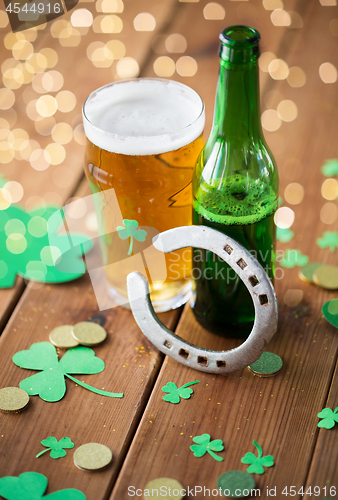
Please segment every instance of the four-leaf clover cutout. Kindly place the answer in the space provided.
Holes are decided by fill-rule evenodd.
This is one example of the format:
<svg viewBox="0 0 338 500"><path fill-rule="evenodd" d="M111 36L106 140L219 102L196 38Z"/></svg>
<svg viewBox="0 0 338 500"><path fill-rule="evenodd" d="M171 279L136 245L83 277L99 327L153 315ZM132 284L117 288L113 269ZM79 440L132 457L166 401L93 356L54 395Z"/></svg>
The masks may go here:
<svg viewBox="0 0 338 500"><path fill-rule="evenodd" d="M317 244L320 248L330 248L331 253L333 253L338 246L338 232L332 232L328 231L323 233L322 237L316 240Z"/></svg>
<svg viewBox="0 0 338 500"><path fill-rule="evenodd" d="M169 402L176 404L180 402L180 398L185 399L189 399L194 390L188 387L194 384L201 383L198 381L193 381L193 382L185 384L179 388L172 382L168 382L161 390L167 394L163 396L163 400Z"/></svg>
<svg viewBox="0 0 338 500"><path fill-rule="evenodd" d="M254 453L246 453L244 457L241 460L242 463L247 464L252 464L247 468L247 472L253 474L264 474L264 467L270 467L274 465L274 457L270 455L262 457L262 449L256 441L253 441L254 446L258 449L258 456L255 456Z"/></svg>
<svg viewBox="0 0 338 500"><path fill-rule="evenodd" d="M333 410L329 408L324 408L319 414L318 412L318 417L322 419L318 424L318 427L323 428L330 429L334 427L336 422L337 424L338 422L338 406L333 412Z"/></svg>
<svg viewBox="0 0 338 500"><path fill-rule="evenodd" d="M87 389L99 394L112 397L123 397L122 393L118 394L102 391L94 388L71 376L70 374L96 374L102 372L105 367L104 361L95 356L95 352L89 348L82 346L67 350L59 362L56 349L54 345L48 342L39 342L31 345L30 349L17 352L13 357L13 362L19 367L32 370L40 370L40 372L21 381L19 385L21 389L25 390L29 395L38 395L44 400L50 402L59 401L64 396L66 391L65 376Z"/></svg>
<svg viewBox="0 0 338 500"><path fill-rule="evenodd" d="M135 220L123 219L123 223L125 227L121 226L117 226L117 230L119 237L123 240L130 238L130 243L128 253L128 255L131 255L133 250L133 240L136 239L137 241L144 242L148 233L144 230L138 229L138 222Z"/></svg>
<svg viewBox="0 0 338 500"><path fill-rule="evenodd" d="M193 441L198 444L190 446L191 451L193 451L195 457L200 457L204 456L207 451L215 460L219 461L223 461L224 459L213 452L219 452L224 450L223 440L217 439L210 442L210 434L202 434L204 435L193 437Z"/></svg>
<svg viewBox="0 0 338 500"><path fill-rule="evenodd" d="M8 476L0 478L0 495L7 500L82 500L86 500L86 496L80 491L76 489L66 489L51 493L52 494L44 495L47 488L48 480L44 475L34 472L25 472L18 477Z"/></svg>
<svg viewBox="0 0 338 500"><path fill-rule="evenodd" d="M63 457L67 455L66 449L70 449L74 447L74 444L69 437L65 437L58 441L55 437L51 436L51 437L41 441L41 444L47 448L35 456L38 458L43 454L49 451L51 458L55 459Z"/></svg>

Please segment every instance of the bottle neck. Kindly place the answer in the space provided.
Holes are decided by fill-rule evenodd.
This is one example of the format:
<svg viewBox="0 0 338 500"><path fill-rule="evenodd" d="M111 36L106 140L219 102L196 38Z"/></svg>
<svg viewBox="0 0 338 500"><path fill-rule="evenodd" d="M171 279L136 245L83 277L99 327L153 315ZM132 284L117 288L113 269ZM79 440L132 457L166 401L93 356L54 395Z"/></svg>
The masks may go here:
<svg viewBox="0 0 338 500"><path fill-rule="evenodd" d="M216 94L215 112L214 116L213 131L217 135L229 141L249 142L262 136L261 122L260 117L259 82L258 63L257 59L247 64L236 64L230 63L221 59L219 76Z"/></svg>

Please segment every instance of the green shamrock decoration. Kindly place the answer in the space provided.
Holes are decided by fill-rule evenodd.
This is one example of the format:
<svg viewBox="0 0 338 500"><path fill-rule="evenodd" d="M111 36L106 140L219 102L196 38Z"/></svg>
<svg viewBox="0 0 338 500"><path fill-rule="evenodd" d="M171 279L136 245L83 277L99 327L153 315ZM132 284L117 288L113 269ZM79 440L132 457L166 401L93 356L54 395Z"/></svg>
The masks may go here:
<svg viewBox="0 0 338 500"><path fill-rule="evenodd" d="M130 244L128 252L128 255L131 255L133 250L133 239L135 238L137 241L144 242L146 238L147 232L144 230L138 229L138 222L135 220L123 219L123 223L125 227L121 226L117 226L117 229L120 239L124 240L130 237Z"/></svg>
<svg viewBox="0 0 338 500"><path fill-rule="evenodd" d="M302 254L301 251L293 249L289 249L287 250L286 250L284 258L281 260L280 264L284 267L288 268L292 268L296 266L305 266L308 262L309 261L309 257L305 255Z"/></svg>
<svg viewBox="0 0 338 500"><path fill-rule="evenodd" d="M258 456L255 456L254 453L249 452L245 454L245 455L241 460L242 463L247 464L252 464L247 468L247 472L251 474L264 474L264 467L272 467L274 464L274 457L270 455L262 457L262 449L256 441L253 441L254 446L258 449Z"/></svg>
<svg viewBox="0 0 338 500"><path fill-rule="evenodd" d="M71 376L70 373L75 374L96 374L102 372L105 367L104 361L97 357L92 349L81 346L68 350L59 362L55 346L48 342L39 342L31 345L30 349L17 352L12 358L14 363L18 366L22 368L34 370L40 370L40 372L21 381L19 385L21 389L25 390L29 395L38 395L44 400L50 402L55 402L60 400L66 393L65 375L79 385L89 390L98 394L111 397L122 398L124 393L111 393L94 388Z"/></svg>
<svg viewBox="0 0 338 500"><path fill-rule="evenodd" d="M321 170L323 174L327 177L331 177L335 175L338 175L338 160L336 159L330 159L325 161L327 162L322 166Z"/></svg>
<svg viewBox="0 0 338 500"><path fill-rule="evenodd" d="M178 388L174 382L169 382L162 388L162 392L169 393L163 396L163 400L169 402L176 404L180 402L180 398L185 399L189 399L194 390L188 387L194 384L201 383L198 381L194 381L184 385Z"/></svg>
<svg viewBox="0 0 338 500"><path fill-rule="evenodd" d="M51 437L41 441L41 444L48 448L35 456L38 458L46 452L50 451L50 457L53 459L61 458L67 455L67 452L63 449L70 449L75 446L69 437L65 437L58 441L55 437L51 436Z"/></svg>
<svg viewBox="0 0 338 500"><path fill-rule="evenodd" d="M67 233L61 235L56 233L63 224L63 212L56 207L41 208L28 212L18 204L9 206L6 210L0 210L0 287L5 288L14 286L16 274L26 279L49 283L65 282L82 277L86 268L81 256L92 248L92 241L83 235Z"/></svg>
<svg viewBox="0 0 338 500"><path fill-rule="evenodd" d="M329 301L324 304L322 308L322 312L326 320L335 327L338 328L338 298Z"/></svg>
<svg viewBox="0 0 338 500"><path fill-rule="evenodd" d="M42 474L34 472L25 472L17 477L11 476L0 478L0 495L7 500L86 500L86 496L80 491L76 489L64 489L44 496L48 483L48 479Z"/></svg>
<svg viewBox="0 0 338 500"><path fill-rule="evenodd" d="M318 423L318 427L323 428L330 429L334 427L336 422L338 423L338 406L333 412L333 410L329 408L324 408L319 414L318 412L318 417L323 420Z"/></svg>
<svg viewBox="0 0 338 500"><path fill-rule="evenodd" d="M318 238L316 241L317 245L321 248L330 248L331 253L333 253L338 246L338 232L324 232L321 238Z"/></svg>
<svg viewBox="0 0 338 500"><path fill-rule="evenodd" d="M214 451L219 452L224 450L224 446L222 440L218 439L210 441L210 434L202 434L204 435L193 437L193 441L198 444L190 446L190 450L193 451L195 457L200 457L204 456L207 451L215 460L223 462L224 458L220 457L214 453Z"/></svg>
<svg viewBox="0 0 338 500"><path fill-rule="evenodd" d="M294 236L294 232L288 228L283 228L277 227L276 235L277 239L283 243L286 243L290 241Z"/></svg>

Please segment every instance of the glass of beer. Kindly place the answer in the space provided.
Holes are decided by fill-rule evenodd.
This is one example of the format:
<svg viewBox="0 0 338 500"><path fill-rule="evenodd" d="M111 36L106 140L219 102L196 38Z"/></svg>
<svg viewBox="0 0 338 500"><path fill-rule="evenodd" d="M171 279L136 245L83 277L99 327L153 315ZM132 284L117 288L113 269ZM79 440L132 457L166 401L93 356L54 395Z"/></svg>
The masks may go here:
<svg viewBox="0 0 338 500"><path fill-rule="evenodd" d="M141 78L111 83L93 92L84 103L83 112L84 127L87 138L85 172L97 201L95 206L99 227L99 238L104 267L108 283L108 293L115 303L128 307L126 277L130 272L144 269L150 285L150 295L155 311L160 312L175 308L186 302L191 294L191 249L184 249L164 255L152 247L152 238L159 233L172 228L191 224L192 200L191 180L193 167L203 146L202 135L205 121L204 104L199 95L189 87L175 81L151 78Z"/></svg>

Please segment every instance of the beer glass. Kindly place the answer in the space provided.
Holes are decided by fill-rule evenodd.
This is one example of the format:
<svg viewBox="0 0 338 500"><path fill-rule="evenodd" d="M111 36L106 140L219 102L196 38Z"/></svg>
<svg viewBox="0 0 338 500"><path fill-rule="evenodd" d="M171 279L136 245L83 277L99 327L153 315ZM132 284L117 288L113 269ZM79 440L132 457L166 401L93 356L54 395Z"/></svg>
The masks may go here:
<svg viewBox="0 0 338 500"><path fill-rule="evenodd" d="M158 233L172 228L191 224L191 212L192 192L191 186L192 170L203 145L202 135L205 119L203 101L195 91L180 83L169 80L150 78L141 78L111 83L93 92L84 103L83 112L84 127L87 139L85 163L85 172L94 195L101 193L100 201L96 205L103 263L108 281L108 292L115 302L128 307L126 277L129 272L139 270L137 262L144 266L150 285L151 299L156 312L165 311L179 306L187 301L191 292L191 249L183 249L166 255L151 253L152 239ZM163 259L165 275L162 271L161 259Z"/></svg>

